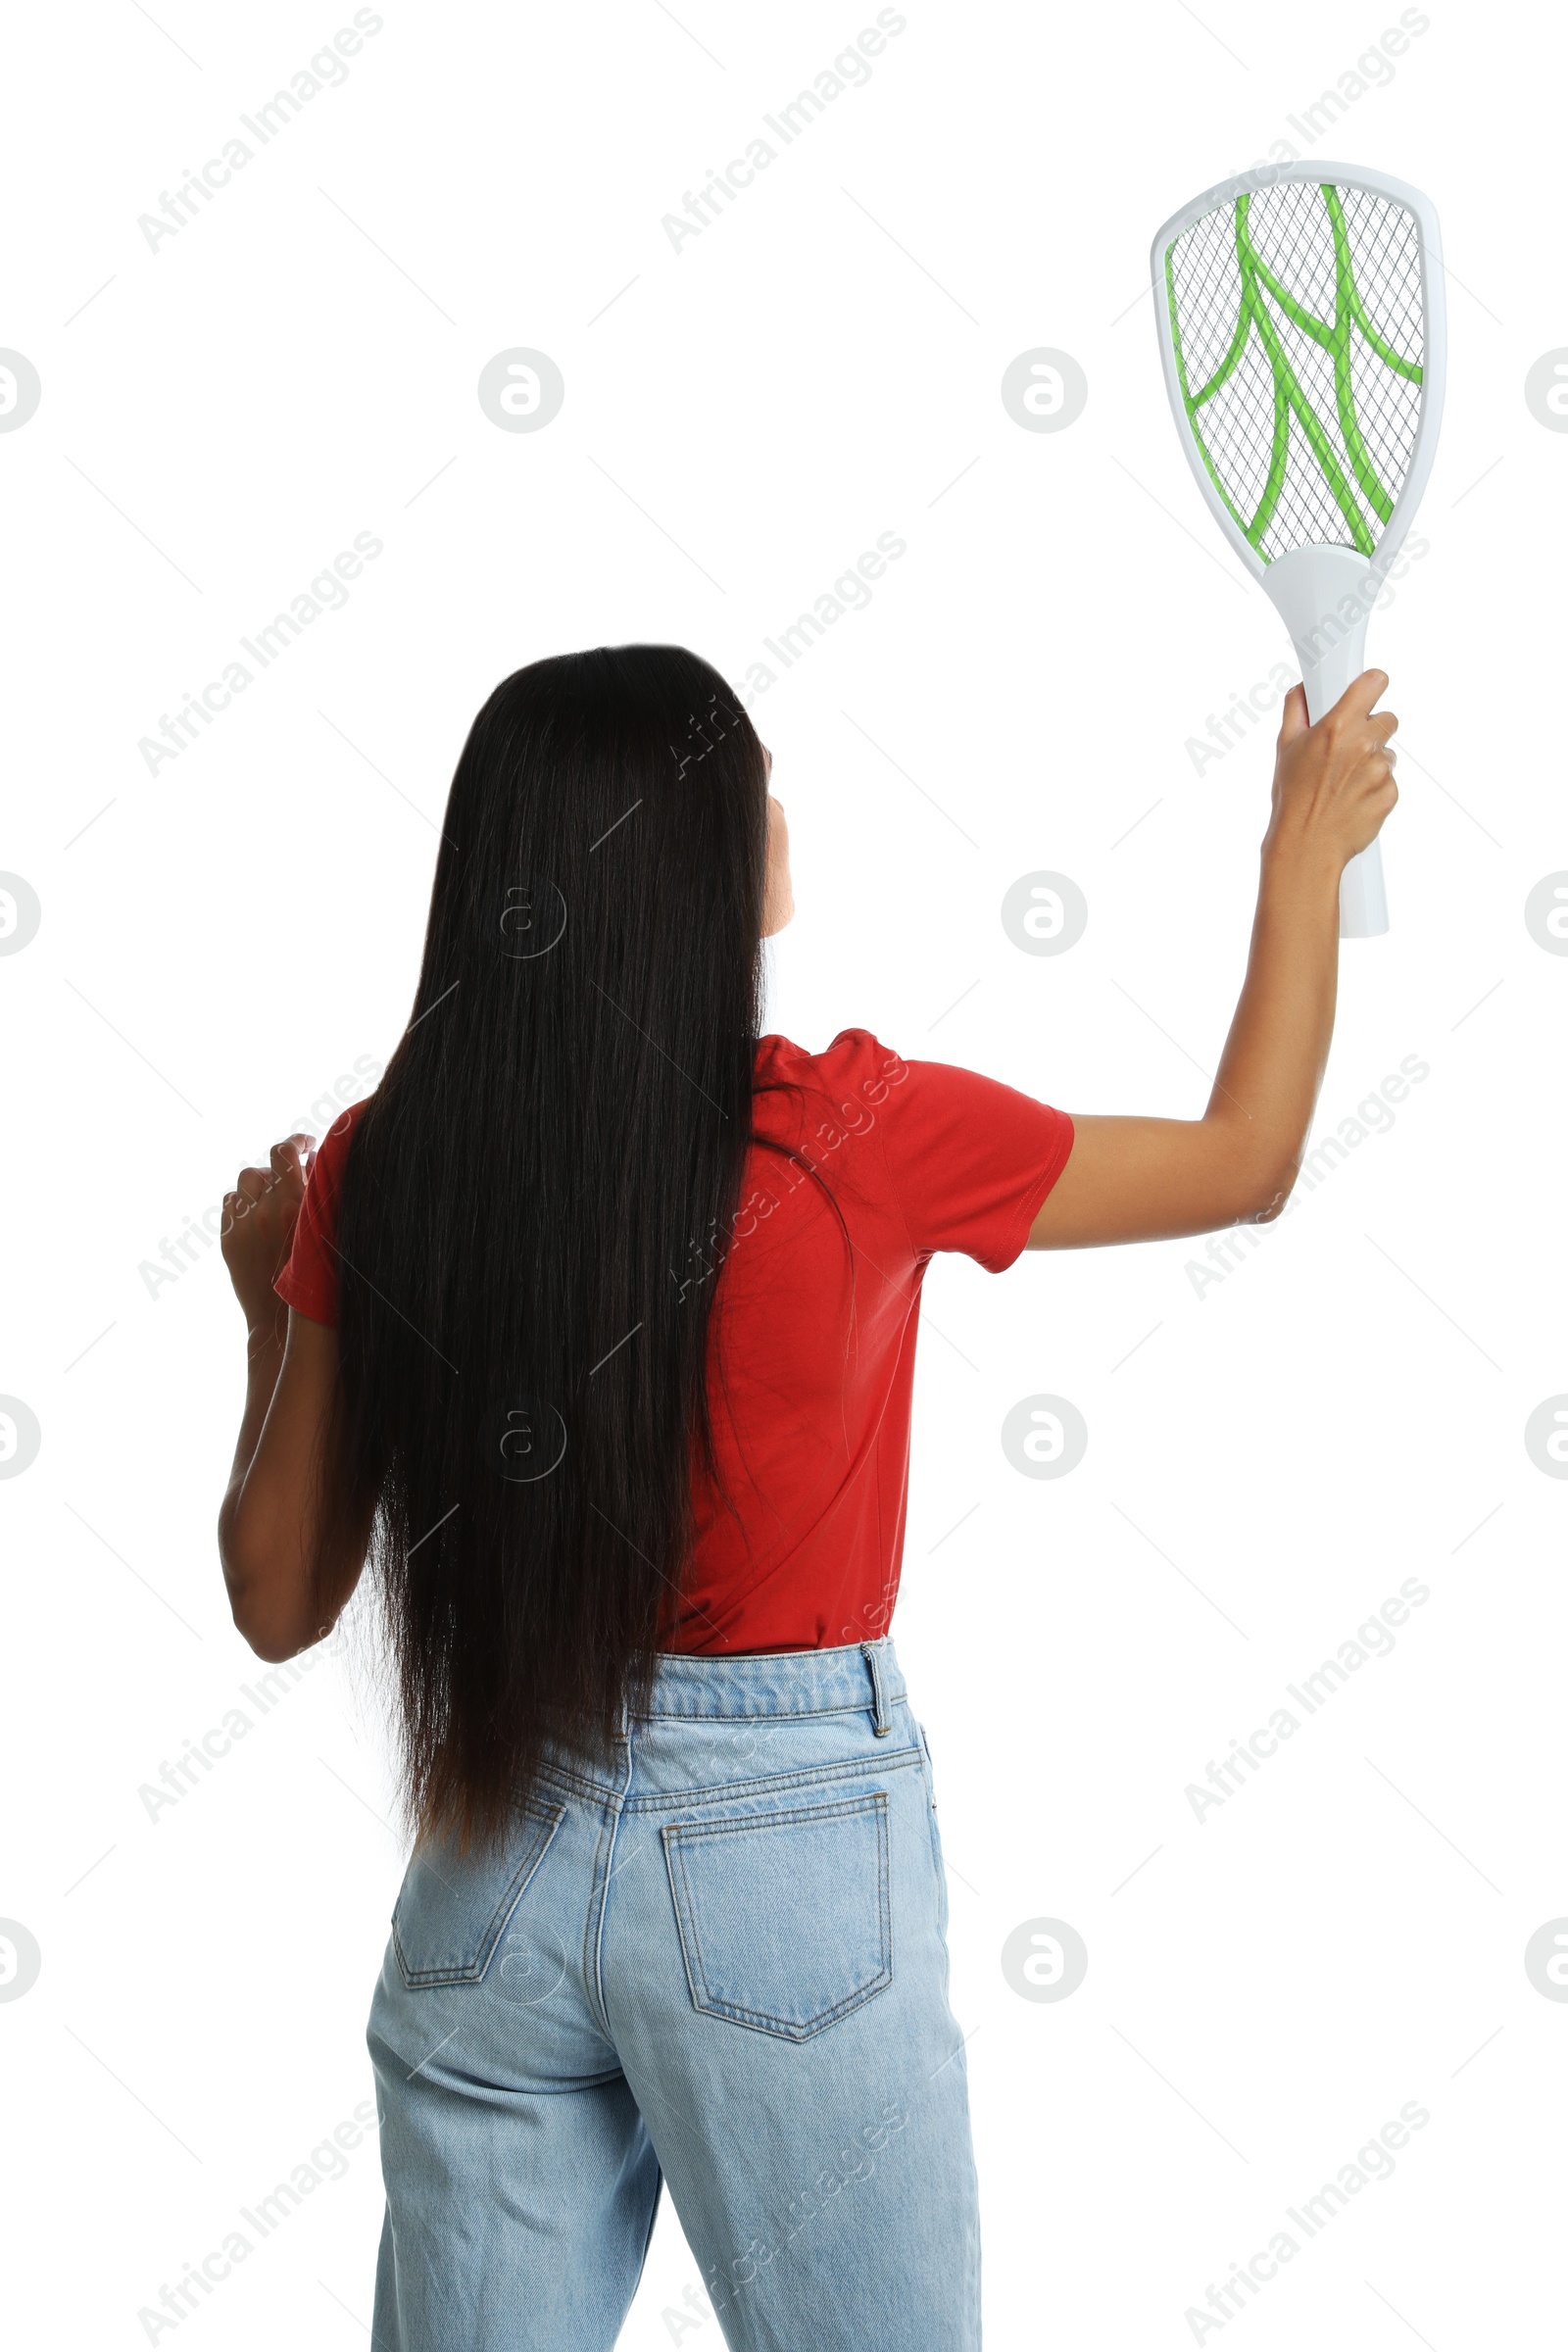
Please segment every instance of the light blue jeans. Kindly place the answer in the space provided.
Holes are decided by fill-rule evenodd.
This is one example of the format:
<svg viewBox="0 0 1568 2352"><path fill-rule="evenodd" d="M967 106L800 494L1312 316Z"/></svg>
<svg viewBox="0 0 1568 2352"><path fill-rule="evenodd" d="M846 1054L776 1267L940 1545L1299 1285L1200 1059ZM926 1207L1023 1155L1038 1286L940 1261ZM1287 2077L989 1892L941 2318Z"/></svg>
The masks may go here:
<svg viewBox="0 0 1568 2352"><path fill-rule="evenodd" d="M600 1766L552 1751L543 1780L498 1858L461 1864L448 1847L416 1851L401 1890L368 2033L378 2082L387 2210L375 2281L375 2352L611 2352L638 2284L664 2178L701 2271L680 2307L701 2352L710 2297L727 2345L749 2352L971 2352L980 2345L978 2211L961 2037L948 2005L947 1904L928 1751L889 1641L843 1648L730 1658L663 1656L649 1715L631 1718Z"/></svg>

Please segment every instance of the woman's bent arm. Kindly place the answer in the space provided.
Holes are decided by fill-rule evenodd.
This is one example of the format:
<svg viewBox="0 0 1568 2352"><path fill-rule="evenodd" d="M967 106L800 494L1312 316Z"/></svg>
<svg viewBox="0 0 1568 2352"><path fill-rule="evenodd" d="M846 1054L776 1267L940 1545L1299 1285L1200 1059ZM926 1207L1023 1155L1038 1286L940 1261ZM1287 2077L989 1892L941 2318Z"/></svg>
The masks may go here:
<svg viewBox="0 0 1568 2352"><path fill-rule="evenodd" d="M1315 726L1309 726L1300 685L1286 699L1247 974L1206 1110L1197 1121L1074 1114L1075 1141L1066 1167L1032 1224L1030 1248L1068 1248L1175 1237L1278 1216L1298 1174L1332 1038L1338 971L1340 877L1348 858L1373 840L1396 798L1388 744L1397 720L1372 709L1389 682L1384 672L1369 669Z"/></svg>
<svg viewBox="0 0 1568 2352"><path fill-rule="evenodd" d="M247 1324L247 1397L230 1479L219 1515L219 1550L235 1625L259 1656L275 1663L323 1639L356 1587L370 1533L368 1523L346 1556L327 1563L318 1595L315 1581L319 1479L337 1377L337 1332L286 1306L271 1286L287 1254L305 1185L298 1148L312 1139L297 1135L272 1148L270 1167L242 1169L236 1191L225 1197L221 1247Z"/></svg>

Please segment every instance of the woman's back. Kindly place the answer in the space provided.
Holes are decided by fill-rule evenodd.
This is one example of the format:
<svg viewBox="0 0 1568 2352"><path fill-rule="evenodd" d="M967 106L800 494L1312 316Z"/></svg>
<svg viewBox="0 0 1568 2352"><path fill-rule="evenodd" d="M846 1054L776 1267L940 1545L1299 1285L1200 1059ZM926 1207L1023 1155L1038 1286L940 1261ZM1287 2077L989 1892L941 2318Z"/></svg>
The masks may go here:
<svg viewBox="0 0 1568 2352"><path fill-rule="evenodd" d="M1012 1264L1073 1144L1065 1114L965 1068L901 1057L863 1028L849 1028L816 1055L772 1033L758 1046L750 1151L727 1241L693 1241L687 1260L669 1270L684 1301L714 1282L709 1338L709 1396L719 1485L693 1464L694 1543L661 1641L667 1651L725 1653L814 1648L884 1636L894 1610L903 1547L915 1340L923 1270L933 1252L959 1250L996 1273ZM277 1294L319 1322L336 1322L335 1219L344 1159L362 1105L352 1107L322 1142Z"/></svg>

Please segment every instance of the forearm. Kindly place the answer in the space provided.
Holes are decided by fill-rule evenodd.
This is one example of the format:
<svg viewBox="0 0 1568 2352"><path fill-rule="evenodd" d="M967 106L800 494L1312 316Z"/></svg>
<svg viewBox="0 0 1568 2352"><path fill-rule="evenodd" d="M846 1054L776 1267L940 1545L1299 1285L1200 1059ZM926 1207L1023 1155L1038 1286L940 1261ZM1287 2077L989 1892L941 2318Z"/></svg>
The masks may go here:
<svg viewBox="0 0 1568 2352"><path fill-rule="evenodd" d="M354 1589L365 1559L373 1518L373 1502L365 1506L349 1529L322 1518L322 1468L338 1405L338 1357L336 1329L286 1307L274 1288L290 1250L306 1185L299 1148L312 1140L299 1133L272 1148L270 1170L248 1166L224 1201L223 1251L247 1327L247 1381L245 1402L229 1482L218 1514L219 1550L234 1622L258 1655L272 1661L291 1656L325 1637Z"/></svg>
<svg viewBox="0 0 1568 2352"><path fill-rule="evenodd" d="M1034 1221L1029 1241L1035 1248L1067 1248L1180 1237L1277 1215L1294 1182L1328 1054L1336 1001L1338 951L1338 873L1332 858L1273 840L1265 848L1246 976L1205 1112L1197 1119L1075 1115L1075 1142L1065 1169Z"/></svg>
<svg viewBox="0 0 1568 2352"><path fill-rule="evenodd" d="M1246 977L1202 1123L1217 1135L1244 1190L1283 1200L1298 1167L1328 1057L1336 1008L1339 945L1339 866L1333 858L1298 840L1270 838L1263 847L1260 883Z"/></svg>
<svg viewBox="0 0 1568 2352"><path fill-rule="evenodd" d="M273 1312L264 1305L247 1310L247 1385L244 1408L229 1480L219 1513L219 1548L231 1603L236 1602L241 1580L231 1540L236 1512L276 1388L282 1363L287 1331L287 1309L273 1297Z"/></svg>

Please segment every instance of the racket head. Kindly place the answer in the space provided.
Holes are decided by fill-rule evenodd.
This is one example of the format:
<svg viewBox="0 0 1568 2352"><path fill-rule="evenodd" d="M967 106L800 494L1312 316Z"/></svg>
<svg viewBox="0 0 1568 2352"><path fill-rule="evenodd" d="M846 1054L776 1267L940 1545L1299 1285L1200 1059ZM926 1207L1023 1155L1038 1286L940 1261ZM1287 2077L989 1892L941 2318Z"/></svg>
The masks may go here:
<svg viewBox="0 0 1568 2352"><path fill-rule="evenodd" d="M1304 546L1339 546L1354 552L1374 577L1387 571L1409 526L1429 474L1440 426L1446 363L1446 312L1440 229L1435 205L1420 190L1369 168L1326 162L1262 166L1202 192L1164 222L1152 242L1151 265L1163 373L1184 451L1210 513L1247 568L1261 582L1279 557ZM1343 346L1343 357L1301 325L1279 293Z"/></svg>

